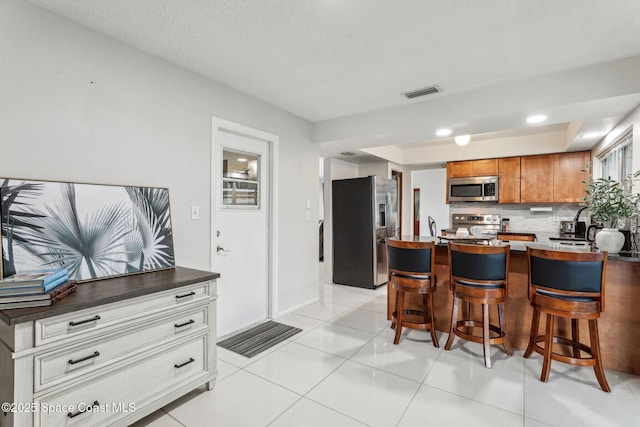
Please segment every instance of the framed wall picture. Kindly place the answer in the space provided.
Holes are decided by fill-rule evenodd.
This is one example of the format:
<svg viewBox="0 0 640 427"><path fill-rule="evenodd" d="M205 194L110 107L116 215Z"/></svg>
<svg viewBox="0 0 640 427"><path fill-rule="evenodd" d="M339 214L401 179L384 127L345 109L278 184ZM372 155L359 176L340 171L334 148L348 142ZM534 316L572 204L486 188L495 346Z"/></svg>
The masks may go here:
<svg viewBox="0 0 640 427"><path fill-rule="evenodd" d="M42 181L0 178L2 241L2 278L19 272L44 269L67 268L71 277L79 281L85 281L170 268L175 267L168 188L157 188Z"/></svg>

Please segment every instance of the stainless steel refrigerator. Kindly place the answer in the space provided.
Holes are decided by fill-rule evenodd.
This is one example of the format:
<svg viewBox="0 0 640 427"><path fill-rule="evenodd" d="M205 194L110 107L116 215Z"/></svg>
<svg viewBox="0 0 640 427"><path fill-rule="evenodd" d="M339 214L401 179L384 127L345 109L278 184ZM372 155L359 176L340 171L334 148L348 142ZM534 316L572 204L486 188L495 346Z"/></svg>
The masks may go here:
<svg viewBox="0 0 640 427"><path fill-rule="evenodd" d="M387 255L385 239L389 237L397 237L398 198L396 181L374 176L360 178L337 180L332 181L332 218L333 240L333 283L373 289L387 283Z"/></svg>

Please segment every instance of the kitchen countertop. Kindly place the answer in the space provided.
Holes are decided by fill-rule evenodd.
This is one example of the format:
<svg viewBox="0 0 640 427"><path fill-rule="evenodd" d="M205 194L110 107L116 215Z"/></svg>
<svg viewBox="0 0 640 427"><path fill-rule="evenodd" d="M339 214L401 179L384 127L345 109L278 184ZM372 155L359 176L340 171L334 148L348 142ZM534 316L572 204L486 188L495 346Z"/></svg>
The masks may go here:
<svg viewBox="0 0 640 427"><path fill-rule="evenodd" d="M535 233L538 238L538 242L518 241L511 241L507 243L496 240L487 241L491 245L503 246L508 244L512 252L526 252L527 247L550 250L559 250L569 252L593 252L591 246L588 242L584 245L570 245L562 244L557 241L550 241L548 237L555 237L552 235L547 235L543 233ZM621 251L617 254L609 254L608 260L615 261L640 262L640 252L636 251ZM419 241L434 241L437 246L446 247L449 241L439 238L444 236L433 237L427 236L402 236L400 240ZM523 234L515 231L512 232L516 234ZM448 236L449 239L454 236Z"/></svg>

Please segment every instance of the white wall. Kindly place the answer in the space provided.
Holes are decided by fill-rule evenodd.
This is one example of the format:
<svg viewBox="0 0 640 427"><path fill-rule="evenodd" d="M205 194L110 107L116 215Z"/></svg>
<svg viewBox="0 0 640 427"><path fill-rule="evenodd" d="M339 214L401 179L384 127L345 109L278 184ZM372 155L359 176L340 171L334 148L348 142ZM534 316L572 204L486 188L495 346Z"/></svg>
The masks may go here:
<svg viewBox="0 0 640 427"><path fill-rule="evenodd" d="M358 165L358 176L361 177L373 176L377 176L388 179L391 178L391 172L387 161L381 163L361 164Z"/></svg>
<svg viewBox="0 0 640 427"><path fill-rule="evenodd" d="M318 197L318 150L311 142L311 124L261 101L134 49L122 43L89 30L20 0L3 0L0 6L0 129L1 152L0 176L44 180L165 187L170 189L176 265L216 271L210 245L211 117L216 116L279 135L279 248L278 307L283 311L317 297L318 293ZM190 205L200 205L200 221L190 220ZM306 221L306 200L311 200L311 219ZM219 286L226 286L222 277Z"/></svg>
<svg viewBox="0 0 640 427"><path fill-rule="evenodd" d="M434 218L437 228L436 235L440 235L440 230L448 228L449 224L449 205L446 204L446 169L418 170L411 172L412 182L412 192L414 188L420 188L420 235L429 236L430 234L428 223L428 217L430 216ZM411 207L413 209L412 202L410 199Z"/></svg>

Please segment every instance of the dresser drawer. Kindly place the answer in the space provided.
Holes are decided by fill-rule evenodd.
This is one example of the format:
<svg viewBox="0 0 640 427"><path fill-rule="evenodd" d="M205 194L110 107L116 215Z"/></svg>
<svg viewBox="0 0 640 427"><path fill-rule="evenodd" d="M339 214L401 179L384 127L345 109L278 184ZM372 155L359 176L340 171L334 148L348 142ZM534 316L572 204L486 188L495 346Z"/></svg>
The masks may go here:
<svg viewBox="0 0 640 427"><path fill-rule="evenodd" d="M139 358L134 362L116 371L105 374L63 392L35 399L36 406L42 409L34 415L35 427L82 426L98 426L109 425L126 416L136 409L140 409L155 398L160 392L172 389L207 375L207 357L208 335L201 335L188 340L181 340L171 347L160 348L156 353Z"/></svg>
<svg viewBox="0 0 640 427"><path fill-rule="evenodd" d="M147 296L140 297L121 302L99 306L91 309L82 310L71 313L35 321L35 345L37 346L82 335L102 334L106 328L125 323L134 324L143 321L142 317L158 312L163 312L177 306L186 305L198 301L207 301L210 297L209 281L166 291Z"/></svg>
<svg viewBox="0 0 640 427"><path fill-rule="evenodd" d="M125 358L133 353L158 344L167 339L178 339L183 335L208 328L208 306L200 306L199 308L186 311L170 312L158 319L157 317L146 323L135 327L94 338L76 345L34 356L34 388L36 392L66 381L71 381L80 376L117 362L121 359Z"/></svg>

